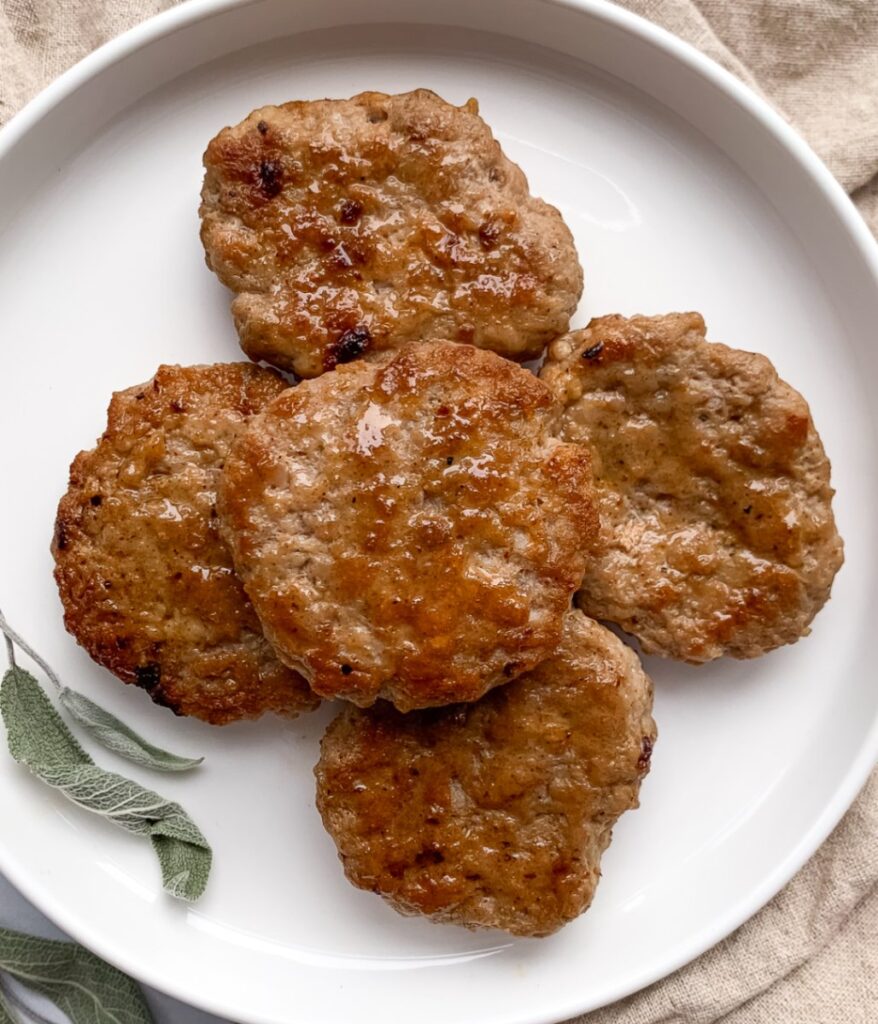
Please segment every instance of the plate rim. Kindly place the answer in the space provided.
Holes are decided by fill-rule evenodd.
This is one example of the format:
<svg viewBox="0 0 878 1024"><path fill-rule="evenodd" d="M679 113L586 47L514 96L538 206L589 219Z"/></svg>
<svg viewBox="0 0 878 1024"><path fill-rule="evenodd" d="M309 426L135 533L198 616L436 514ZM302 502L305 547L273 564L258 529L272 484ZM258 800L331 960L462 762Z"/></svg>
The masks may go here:
<svg viewBox="0 0 878 1024"><path fill-rule="evenodd" d="M656 48L683 65L724 94L772 136L810 178L853 243L878 292L878 242L837 179L810 146L770 103L725 68L684 40L642 16L605 0L528 0L534 4L567 9L605 23ZM679 946L675 955L628 977L628 981L594 1007L582 996L535 1015L532 1011L507 1017L506 1024L550 1024L609 1005L667 977L708 951L760 911L817 852L861 792L878 760L878 720L877 716L831 799L796 844L751 893ZM103 72L149 44L232 9L259 5L267 0L189 0L140 22L97 48L52 81L0 128L0 161L57 106ZM18 865L0 836L0 869L15 887L50 920L70 936L136 980L189 1005L223 1017L228 1011L207 993L194 994L176 981L156 977L146 965L128 958L93 931L88 921L67 912L34 876L29 876L23 864ZM252 1024L270 1024L269 1017L247 1015Z"/></svg>

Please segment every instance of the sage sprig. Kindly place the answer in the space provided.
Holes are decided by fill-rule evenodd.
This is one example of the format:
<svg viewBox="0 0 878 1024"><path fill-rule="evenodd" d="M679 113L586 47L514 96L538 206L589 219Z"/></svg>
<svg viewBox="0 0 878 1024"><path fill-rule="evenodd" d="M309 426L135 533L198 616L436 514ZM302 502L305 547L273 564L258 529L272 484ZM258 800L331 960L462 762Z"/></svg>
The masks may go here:
<svg viewBox="0 0 878 1024"><path fill-rule="evenodd" d="M153 1024L153 1019L140 989L134 981L79 945L69 942L44 939L0 928L0 970L17 979L27 988L48 998L75 1024ZM0 1023L16 1024L10 991L0 989ZM26 1007L24 1013L35 1019L42 1019Z"/></svg>
<svg viewBox="0 0 878 1024"><path fill-rule="evenodd" d="M133 763L159 771L170 772L187 771L203 763L203 757L188 758L177 755L154 745L141 736L118 718L84 695L65 686L59 692L59 701L68 713L106 748Z"/></svg>
<svg viewBox="0 0 878 1024"><path fill-rule="evenodd" d="M77 722L90 732L101 745L129 761L158 771L173 772L190 770L203 762L203 758L189 758L176 755L149 742L118 718L84 695L64 685L51 667L27 641L13 629L0 610L0 627L6 642L10 666L15 664L14 645L30 657L44 672L57 691L61 704Z"/></svg>
<svg viewBox="0 0 878 1024"><path fill-rule="evenodd" d="M98 767L73 736L34 677L14 663L5 674L0 685L0 710L7 732L8 747L13 757L36 776L75 803L129 831L149 836L159 860L165 890L174 897L189 901L197 900L206 886L212 862L211 849L203 835L179 804L167 800L130 779Z"/></svg>

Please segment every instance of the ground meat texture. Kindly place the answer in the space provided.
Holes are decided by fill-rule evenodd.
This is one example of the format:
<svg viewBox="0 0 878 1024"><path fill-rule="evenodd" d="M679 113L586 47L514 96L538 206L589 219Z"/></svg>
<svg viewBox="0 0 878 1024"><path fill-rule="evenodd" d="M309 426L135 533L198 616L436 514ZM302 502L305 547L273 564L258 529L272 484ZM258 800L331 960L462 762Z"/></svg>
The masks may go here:
<svg viewBox="0 0 878 1024"><path fill-rule="evenodd" d="M830 467L804 398L780 379L767 358L706 341L704 320L696 313L652 317L604 317L554 343L540 376L563 406L558 436L587 445L593 453L603 527L599 552L589 567L576 600L586 613L613 622L639 638L644 651L699 663L725 655L752 658L806 635L813 617L828 599L832 582L844 558L831 507Z"/></svg>
<svg viewBox="0 0 878 1024"><path fill-rule="evenodd" d="M533 358L566 327L582 292L582 275L570 233L557 210L529 194L524 173L506 158L479 114L475 100L456 108L425 89L398 96L366 92L349 100L294 102L258 109L238 125L224 129L207 146L201 210L202 236L209 266L236 295L232 309L242 346L250 356L311 378L340 363L420 339L449 339L471 343L519 360Z"/></svg>
<svg viewBox="0 0 878 1024"><path fill-rule="evenodd" d="M150 382L113 395L106 430L93 450L80 453L72 464L68 491L59 504L53 546L55 573L68 629L94 659L124 681L144 688L157 703L217 725L270 711L291 717L319 703L301 676L277 661L233 568L230 554L219 534L214 493L220 466L248 418L285 390L285 382L273 372L246 363L196 367L162 366Z"/></svg>
<svg viewBox="0 0 878 1024"><path fill-rule="evenodd" d="M605 628L576 611L569 612L559 649L536 669L475 703L402 715L383 703L367 710L348 707L331 724L323 740L317 768L317 805L351 883L382 895L398 911L471 927L492 927L527 937L551 934L588 908L600 875L600 860L618 816L637 805L640 783L648 770L656 733L651 715L652 687L633 652Z"/></svg>
<svg viewBox="0 0 878 1024"><path fill-rule="evenodd" d="M413 344L380 364L357 361L287 391L252 421L226 461L219 493L219 512L238 572L278 655L306 676L317 693L368 705L383 696L404 710L469 700L537 665L558 643L566 609L585 568L585 542L598 531L591 491L589 454L582 446L563 444L548 435L553 406L548 390L531 373L489 352L447 342Z"/></svg>

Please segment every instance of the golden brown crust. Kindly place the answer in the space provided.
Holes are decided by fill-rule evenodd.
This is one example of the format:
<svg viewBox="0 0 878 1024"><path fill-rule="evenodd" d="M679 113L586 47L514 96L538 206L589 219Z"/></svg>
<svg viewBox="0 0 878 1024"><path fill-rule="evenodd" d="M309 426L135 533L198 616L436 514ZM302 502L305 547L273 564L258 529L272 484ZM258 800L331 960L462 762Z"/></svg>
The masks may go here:
<svg viewBox="0 0 878 1024"><path fill-rule="evenodd" d="M704 321L697 313L652 317L604 317L554 343L541 376L564 407L559 436L589 445L594 455L602 522L601 551L590 567L576 601L587 613L616 623L639 638L645 651L699 663L727 654L741 658L754 657L807 634L811 620L827 599L844 553L831 510L830 468L804 398L781 380L767 358L706 341Z"/></svg>
<svg viewBox="0 0 878 1024"><path fill-rule="evenodd" d="M646 775L656 734L651 714L652 688L634 653L605 628L576 611L568 613L562 642L556 653L533 671L473 704L402 715L383 703L368 710L348 708L333 721L324 738L317 768L317 805L351 883L384 896L398 911L467 926L502 928L514 934L540 936L556 930L588 908L600 875L600 859L617 818L626 810L637 806L640 781Z"/></svg>
<svg viewBox="0 0 878 1024"><path fill-rule="evenodd" d="M238 571L279 657L305 674L316 692L366 705L383 695L403 710L473 699L535 665L557 645L565 610L584 569L583 540L597 533L587 451L549 438L552 398L534 375L488 352L447 342L410 345L382 364L357 362L287 391L254 419L226 462L217 506Z"/></svg>
<svg viewBox="0 0 878 1024"><path fill-rule="evenodd" d="M93 450L79 453L71 467L69 488L59 505L52 549L67 628L95 660L124 681L142 686L157 703L215 724L257 716L268 710L292 717L319 704L302 677L276 660L232 566L231 558L218 533L214 504L217 475L230 446L249 417L286 389L282 378L270 371L244 363L195 367L161 366L151 382L113 395L106 430Z"/></svg>
<svg viewBox="0 0 878 1024"><path fill-rule="evenodd" d="M525 176L502 152L472 100L458 109L425 89L394 96L371 92L348 99L296 102L256 110L240 124L223 130L207 145L201 212L203 241L209 265L237 295L232 307L243 349L250 355L310 378L367 352L376 352L414 340L451 338L522 360L537 356L551 339L566 329L582 290L582 277L571 235L556 209L529 195Z"/></svg>

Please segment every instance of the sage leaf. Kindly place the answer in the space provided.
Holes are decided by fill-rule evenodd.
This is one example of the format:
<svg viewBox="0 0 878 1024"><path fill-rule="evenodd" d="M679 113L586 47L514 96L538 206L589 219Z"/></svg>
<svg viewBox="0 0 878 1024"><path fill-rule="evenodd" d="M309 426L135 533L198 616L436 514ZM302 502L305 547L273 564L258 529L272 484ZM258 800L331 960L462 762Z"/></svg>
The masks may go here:
<svg viewBox="0 0 878 1024"><path fill-rule="evenodd" d="M62 705L76 721L92 734L103 746L131 762L159 771L172 772L187 771L203 763L203 757L187 758L172 753L150 743L115 716L81 693L64 686L59 693L59 699Z"/></svg>
<svg viewBox="0 0 878 1024"><path fill-rule="evenodd" d="M70 800L131 832L148 835L151 839L161 867L164 887L172 896L189 901L195 901L205 889L211 865L211 852L207 841L179 804L170 801L126 778L93 765L43 767L38 773L41 779L64 794Z"/></svg>
<svg viewBox="0 0 878 1024"><path fill-rule="evenodd" d="M153 1024L153 1019L141 991L135 982L84 948L71 942L43 939L0 928L0 969L15 978L28 988L47 997L75 1024ZM8 1019L13 1019L7 1005Z"/></svg>
<svg viewBox="0 0 878 1024"><path fill-rule="evenodd" d="M132 762L160 771L186 771L203 762L203 758L184 758L164 750L150 743L119 719L85 696L63 685L60 679L51 667L25 639L11 627L0 609L0 628L5 640L10 668L16 668L15 649L16 645L41 668L58 692L61 702L75 720L88 729L103 746Z"/></svg>
<svg viewBox="0 0 878 1024"><path fill-rule="evenodd" d="M40 779L83 808L100 815L131 832L148 835L151 839L161 867L164 889L174 897L193 902L203 893L210 873L212 854L206 839L179 804L168 800L134 781L99 767L79 745L34 677L19 666L6 672L0 685L0 710L7 732L7 741L11 755Z"/></svg>
<svg viewBox="0 0 878 1024"><path fill-rule="evenodd" d="M30 673L16 666L5 673L0 688L0 711L7 729L8 748L15 760L29 767L39 765L50 767L77 764L93 764L92 759L79 744L52 705L44 691Z"/></svg>

